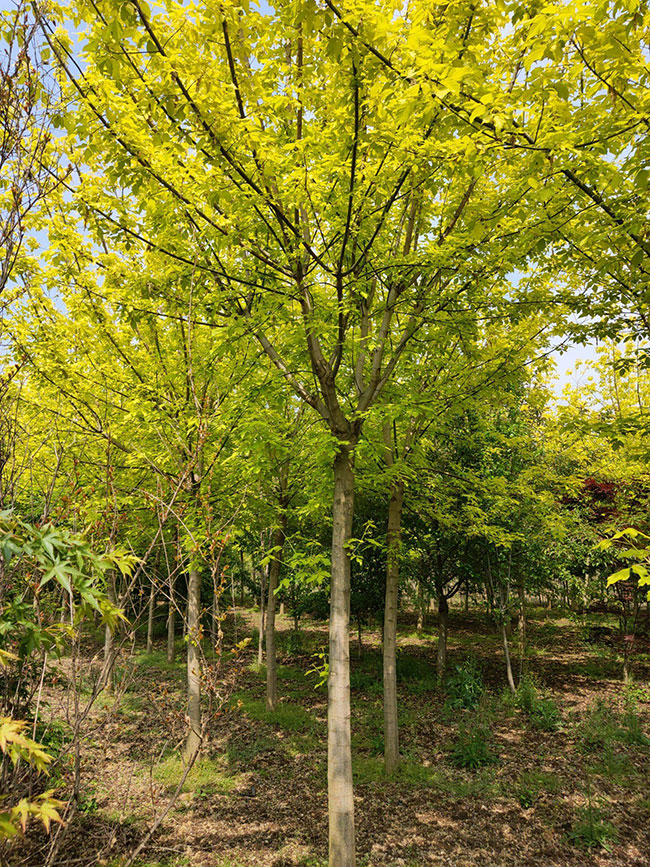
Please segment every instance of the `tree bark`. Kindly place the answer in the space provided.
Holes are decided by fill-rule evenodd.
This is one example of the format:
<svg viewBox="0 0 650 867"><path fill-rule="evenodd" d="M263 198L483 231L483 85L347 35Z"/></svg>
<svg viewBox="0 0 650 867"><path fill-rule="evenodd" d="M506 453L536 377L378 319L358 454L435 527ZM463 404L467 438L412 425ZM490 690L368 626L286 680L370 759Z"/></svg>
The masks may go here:
<svg viewBox="0 0 650 867"><path fill-rule="evenodd" d="M268 711L276 711L278 701L277 674L276 629L276 593L281 566L286 533L286 515L283 511L279 518L279 523L273 533L272 546L274 550L269 570L268 596L266 620L266 707Z"/></svg>
<svg viewBox="0 0 650 867"><path fill-rule="evenodd" d="M447 654L448 614L449 610L448 601L442 589L438 590L438 641L436 666L437 670L437 677L439 681L443 680L446 668Z"/></svg>
<svg viewBox="0 0 650 867"><path fill-rule="evenodd" d="M187 612L187 681L188 695L187 712L189 724L189 729L185 745L185 754L186 760L190 760L199 748L201 741L201 711L200 704L201 694L200 683L201 679L200 664L200 629L201 577L200 572L196 567L189 570Z"/></svg>
<svg viewBox="0 0 650 867"><path fill-rule="evenodd" d="M392 486L388 512L387 539L387 558L383 644L384 718L384 754L386 775L393 774L399 767L399 743L396 666L397 614L398 603L399 562L404 485L402 481L396 481Z"/></svg>
<svg viewBox="0 0 650 867"><path fill-rule="evenodd" d="M334 484L329 645L328 708L328 794L329 816L329 867L355 867L355 840L350 718L350 661L349 638L350 612L350 560L347 546L352 534L354 491L354 477L351 445L345 442L340 444L338 453L334 461Z"/></svg>

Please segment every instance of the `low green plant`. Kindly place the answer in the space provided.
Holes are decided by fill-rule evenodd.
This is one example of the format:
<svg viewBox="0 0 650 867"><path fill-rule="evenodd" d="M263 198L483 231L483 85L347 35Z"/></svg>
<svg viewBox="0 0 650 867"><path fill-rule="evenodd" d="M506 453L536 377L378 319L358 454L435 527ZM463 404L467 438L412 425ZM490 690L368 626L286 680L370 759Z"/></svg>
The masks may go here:
<svg viewBox="0 0 650 867"><path fill-rule="evenodd" d="M545 731L555 731L561 726L561 715L557 704L547 695L542 692L534 679L529 676L524 676L521 680L515 698L515 703L527 716L530 723L534 728Z"/></svg>
<svg viewBox="0 0 650 867"><path fill-rule="evenodd" d="M637 708L636 703L631 699L626 700L626 707L621 720L622 724L619 731L619 738L626 743L635 746L650 746L650 740L644 732L642 720Z"/></svg>
<svg viewBox="0 0 650 867"><path fill-rule="evenodd" d="M79 800L77 806L80 812L87 815L93 815L99 810L99 804L94 794L88 793L89 794L82 795Z"/></svg>
<svg viewBox="0 0 650 867"><path fill-rule="evenodd" d="M629 702L635 703L642 702L650 702L650 684L642 684L630 680L625 686L624 692L625 696L626 704Z"/></svg>
<svg viewBox="0 0 650 867"><path fill-rule="evenodd" d="M35 734L35 738L47 751L54 759L59 755L62 749L72 738L72 730L69 725L60 720L52 720L46 723L40 722L36 725Z"/></svg>
<svg viewBox="0 0 650 867"><path fill-rule="evenodd" d="M518 801L523 808L528 808L532 806L545 794L556 794L560 789L560 779L555 773L539 770L534 770L522 773L516 787L516 793Z"/></svg>
<svg viewBox="0 0 650 867"><path fill-rule="evenodd" d="M286 654L291 657L303 655L305 651L305 640L303 634L299 631L293 630L288 633L286 638L283 643Z"/></svg>
<svg viewBox="0 0 650 867"><path fill-rule="evenodd" d="M569 841L575 846L582 848L603 848L608 851L612 848L609 844L617 841L617 832L614 826L607 818L603 807L594 805L590 799L587 804L578 810L574 824L568 835Z"/></svg>
<svg viewBox="0 0 650 867"><path fill-rule="evenodd" d="M605 751L611 747L612 742L617 741L626 743L633 746L650 747L650 740L644 732L642 720L635 703L629 699L622 715L611 702L599 699L589 710L577 727L580 740L580 746L583 752Z"/></svg>
<svg viewBox="0 0 650 867"><path fill-rule="evenodd" d="M629 757L624 753L618 752L614 749L613 745L609 744L603 750L599 761L593 766L593 770L598 774L610 781L620 784L629 784L634 775L634 767Z"/></svg>
<svg viewBox="0 0 650 867"><path fill-rule="evenodd" d="M583 752L593 752L604 749L616 738L619 728L617 711L611 704L602 699L598 699L587 711L577 728L580 741L580 747Z"/></svg>
<svg viewBox="0 0 650 867"><path fill-rule="evenodd" d="M473 658L469 658L462 664L455 667L453 672L447 680L445 685L446 697L445 705L449 709L472 709L477 706L484 691L483 677L477 663Z"/></svg>
<svg viewBox="0 0 650 867"><path fill-rule="evenodd" d="M264 700L251 698L250 694L241 692L233 696L233 708L239 709L251 719L272 725L287 731L302 732L313 730L317 722L314 716L300 704L293 702L281 702L275 711L268 711Z"/></svg>
<svg viewBox="0 0 650 867"><path fill-rule="evenodd" d="M430 663L427 660L420 657L405 653L401 653L397 655L396 666L396 674L398 682L409 681L416 681L430 677L432 670Z"/></svg>
<svg viewBox="0 0 650 867"><path fill-rule="evenodd" d="M498 758L491 747L491 734L489 729L486 725L478 723L472 726L463 725L459 730L457 737L452 747L450 755L451 761L456 767L472 770L497 762Z"/></svg>

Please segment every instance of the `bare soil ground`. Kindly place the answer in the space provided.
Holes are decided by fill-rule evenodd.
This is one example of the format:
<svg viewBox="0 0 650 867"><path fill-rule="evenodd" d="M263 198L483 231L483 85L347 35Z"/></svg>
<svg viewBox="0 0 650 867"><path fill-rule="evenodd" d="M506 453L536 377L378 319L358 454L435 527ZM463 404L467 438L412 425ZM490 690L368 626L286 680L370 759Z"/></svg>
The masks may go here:
<svg viewBox="0 0 650 867"><path fill-rule="evenodd" d="M361 658L352 639L353 744L359 865L449 865L453 867L503 867L514 865L650 865L650 747L642 732L650 736L650 647L638 643L634 687L625 691L621 682L621 662L608 634L594 642L587 622L536 609L529 624L530 651L524 665L537 684L538 699L555 704L560 717L545 721L519 707L504 691L503 656L495 632L483 616L451 612L449 671L475 658L487 688L476 710L449 708L449 695L435 680L435 635L406 623L401 626L399 672L402 769L394 780L383 775L380 632L366 632ZM309 623L295 639L289 619L280 619L280 709L272 716L264 710L264 672L256 667L254 643L215 671L204 750L138 863L139 867L250 867L254 865L320 867L327 863L326 690L316 688L315 655L326 642L325 626ZM183 735L183 661L166 664L162 642L151 655L140 654L131 668L124 661L127 689L122 696L100 695L84 724L81 755L82 783L79 804L58 833L55 865L120 865L168 804L184 772L178 751ZM66 717L69 711L65 664L61 664L48 683L45 699L54 724L46 737L58 732L63 757L55 782L66 792L74 758L66 754ZM50 842L35 828L7 855L9 867L44 867ZM458 767L454 752L462 729L488 742L489 763L471 770ZM252 630L254 613L238 611L238 638Z"/></svg>

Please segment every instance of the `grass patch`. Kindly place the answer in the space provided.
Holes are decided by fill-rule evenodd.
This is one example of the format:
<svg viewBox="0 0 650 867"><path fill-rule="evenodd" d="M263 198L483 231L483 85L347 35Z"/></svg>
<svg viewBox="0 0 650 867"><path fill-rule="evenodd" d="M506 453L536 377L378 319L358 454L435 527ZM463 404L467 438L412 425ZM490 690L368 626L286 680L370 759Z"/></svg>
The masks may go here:
<svg viewBox="0 0 650 867"><path fill-rule="evenodd" d="M228 793L234 789L238 782L238 777L230 775L224 772L222 762L206 755L197 759L190 771L182 787L182 792L192 792L196 794L207 794L215 792ZM178 755L170 755L153 768L153 778L170 790L174 790L182 778L185 768L184 763Z"/></svg>
<svg viewBox="0 0 650 867"><path fill-rule="evenodd" d="M185 661L177 658L173 663L167 662L166 652L162 650L157 650L149 653L143 652L137 654L134 659L136 666L144 668L152 668L162 670L169 672L182 672L185 668Z"/></svg>
<svg viewBox="0 0 650 867"><path fill-rule="evenodd" d="M254 699L247 693L238 693L233 698L234 706L240 708L241 712L253 720L276 726L286 731L299 732L307 732L313 730L319 723L313 715L299 704L291 702L281 702L276 711L270 712L266 710L265 700Z"/></svg>
<svg viewBox="0 0 650 867"><path fill-rule="evenodd" d="M421 657L412 655L405 653L400 653L397 657L396 667L397 679L398 682L411 681L420 681L433 678L435 683L435 672L429 662Z"/></svg>

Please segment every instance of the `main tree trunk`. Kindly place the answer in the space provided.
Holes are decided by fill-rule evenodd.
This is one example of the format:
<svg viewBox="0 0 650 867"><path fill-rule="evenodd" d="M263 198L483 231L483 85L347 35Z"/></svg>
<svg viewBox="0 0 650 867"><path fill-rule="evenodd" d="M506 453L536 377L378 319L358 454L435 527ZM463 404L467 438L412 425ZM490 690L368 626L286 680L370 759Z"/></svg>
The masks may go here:
<svg viewBox="0 0 650 867"><path fill-rule="evenodd" d="M384 744L385 770L388 775L394 773L399 765L399 745L396 664L396 650L397 618L401 525L404 485L402 481L396 481L392 487L388 513L387 540L387 557L383 649L384 707Z"/></svg>
<svg viewBox="0 0 650 867"><path fill-rule="evenodd" d="M348 545L352 532L354 481L352 447L347 443L342 443L334 462L334 485L329 646L328 711L328 791L329 813L329 867L355 867L355 839L350 720L349 622L350 618L350 563Z"/></svg>

